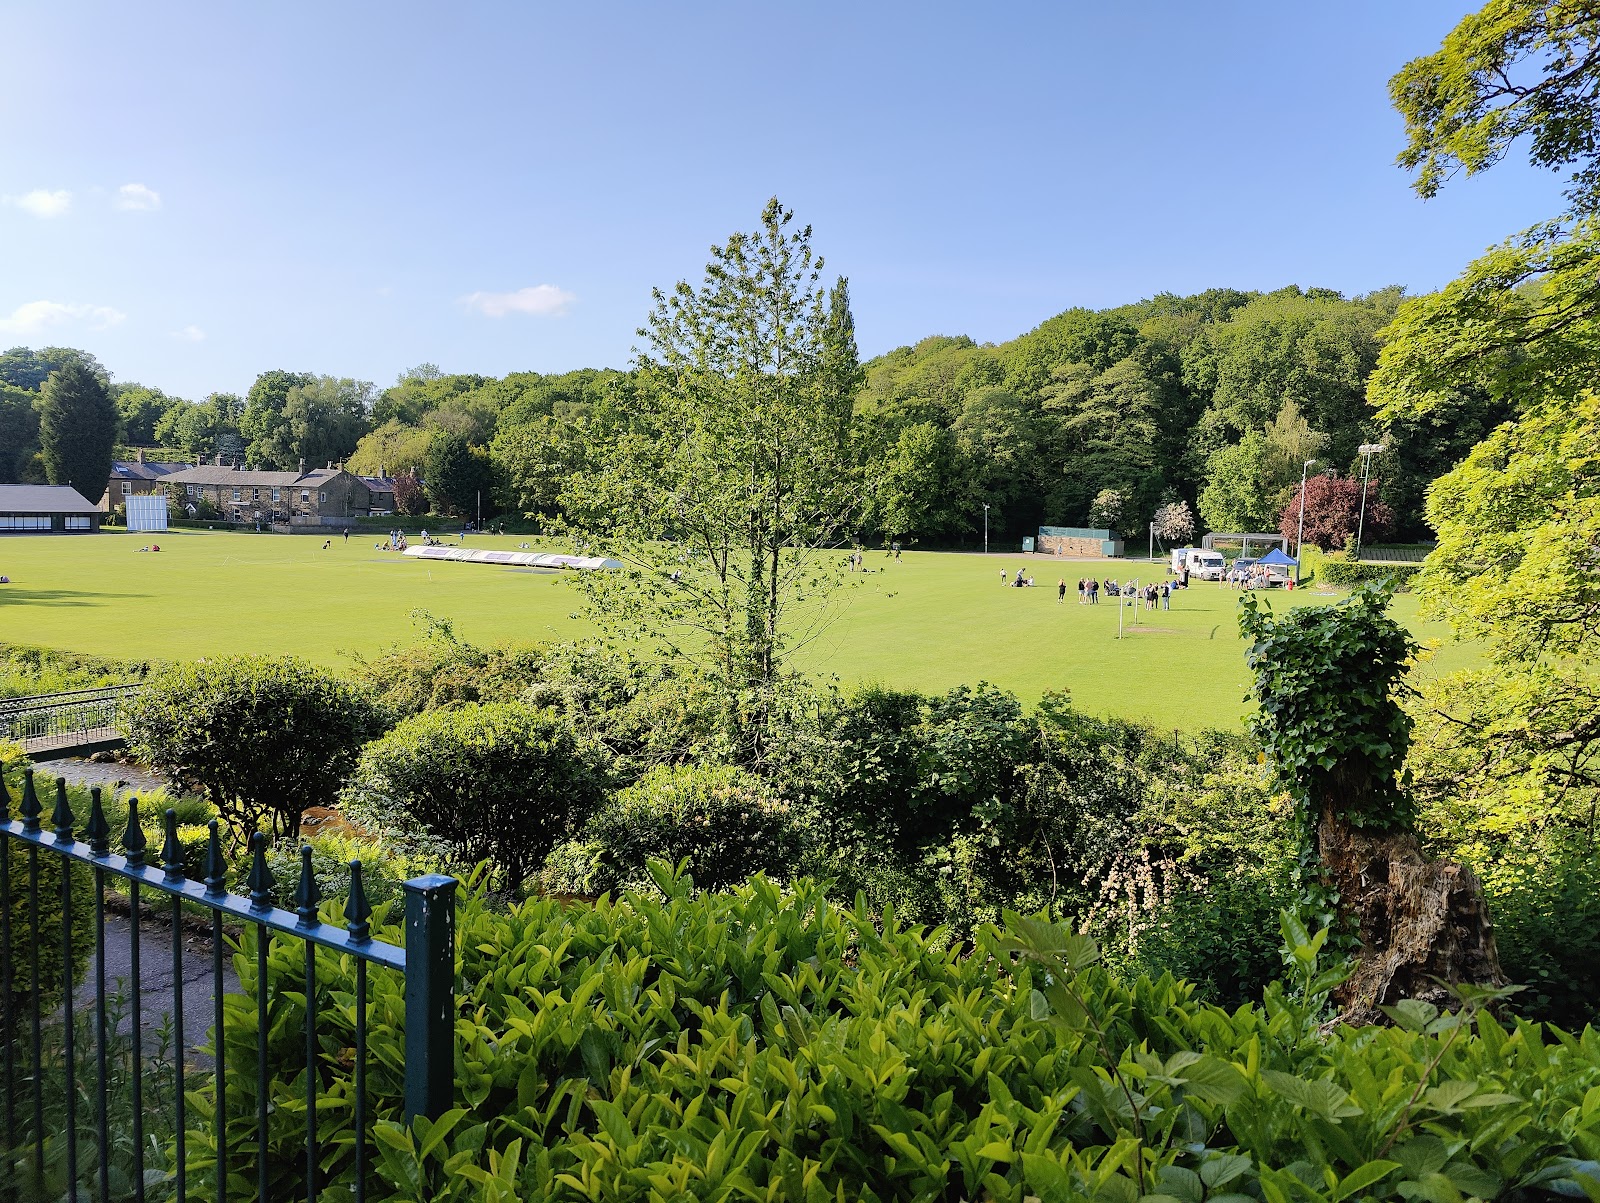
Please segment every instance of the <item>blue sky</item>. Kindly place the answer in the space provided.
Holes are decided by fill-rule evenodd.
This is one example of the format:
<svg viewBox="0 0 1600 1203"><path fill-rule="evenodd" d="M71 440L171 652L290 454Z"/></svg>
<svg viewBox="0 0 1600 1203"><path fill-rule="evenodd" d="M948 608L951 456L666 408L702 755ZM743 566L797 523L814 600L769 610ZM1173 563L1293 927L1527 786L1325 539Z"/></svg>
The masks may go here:
<svg viewBox="0 0 1600 1203"><path fill-rule="evenodd" d="M0 12L7 80L0 98L0 346L62 344L91 349L115 374L186 396L246 389L258 371L285 367L387 382L420 361L484 374L626 364L652 287L699 275L708 245L753 222L774 193L812 225L830 269L848 275L865 355L943 332L999 342L1074 304L1101 308L1165 290L1317 284L1355 293L1397 282L1416 292L1440 286L1486 246L1561 210L1560 180L1511 161L1424 204L1392 162L1402 140L1385 81L1407 58L1433 50L1467 5L1420 0L1336 3L686 4L126 3L8 0Z"/></svg>

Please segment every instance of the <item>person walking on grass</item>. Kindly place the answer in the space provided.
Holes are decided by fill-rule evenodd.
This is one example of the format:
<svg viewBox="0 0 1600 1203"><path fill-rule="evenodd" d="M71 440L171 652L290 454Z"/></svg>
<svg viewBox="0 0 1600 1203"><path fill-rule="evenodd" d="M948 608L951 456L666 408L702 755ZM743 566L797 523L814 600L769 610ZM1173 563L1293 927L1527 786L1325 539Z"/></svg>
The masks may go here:
<svg viewBox="0 0 1600 1203"><path fill-rule="evenodd" d="M1058 579L1058 604L1064 604L1066 585L1064 578Z"/></svg>
<svg viewBox="0 0 1600 1203"><path fill-rule="evenodd" d="M1164 582L1161 586L1160 591L1161 609L1164 611L1170 611L1171 585Z"/></svg>

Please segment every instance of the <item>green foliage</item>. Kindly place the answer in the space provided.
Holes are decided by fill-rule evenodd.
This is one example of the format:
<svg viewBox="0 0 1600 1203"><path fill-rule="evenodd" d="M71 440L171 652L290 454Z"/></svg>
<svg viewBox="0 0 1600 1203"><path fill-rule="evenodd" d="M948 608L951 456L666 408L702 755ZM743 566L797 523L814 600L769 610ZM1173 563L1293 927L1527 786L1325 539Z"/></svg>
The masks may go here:
<svg viewBox="0 0 1600 1203"><path fill-rule="evenodd" d="M594 614L611 627L662 644L697 663L723 693L733 726L758 743L765 725L765 695L779 683L784 657L816 632L820 610L843 583L842 558L830 549L853 534L864 510L865 492L851 449L851 416L860 378L845 280L825 288L809 227L791 230L792 215L774 199L765 206L757 232L735 234L714 249L702 284L655 291L637 366L636 387L618 395L617 432L594 448L597 465L572 477L561 499L581 545L614 555L624 563L619 571L581 575Z"/></svg>
<svg viewBox="0 0 1600 1203"><path fill-rule="evenodd" d="M39 415L36 406L39 397L30 390L0 382L0 483L21 483L37 449Z"/></svg>
<svg viewBox="0 0 1600 1203"><path fill-rule="evenodd" d="M235 839L242 842L264 826L276 836L295 836L304 810L333 802L362 745L379 732L381 716L365 691L301 660L256 656L230 656L169 667L152 675L128 715L128 738L142 760L174 780L197 783L217 807Z"/></svg>
<svg viewBox="0 0 1600 1203"><path fill-rule="evenodd" d="M1520 139L1526 141L1530 163L1552 170L1575 166L1566 195L1580 213L1600 208L1600 165L1595 154L1600 131L1595 95L1600 79L1600 22L1590 6L1542 0L1495 0L1461 19L1434 53L1410 61L1389 81L1390 96L1406 122L1407 144L1397 161L1416 175L1415 190L1423 197L1434 197L1445 181L1462 171L1470 177L1500 162Z"/></svg>
<svg viewBox="0 0 1600 1203"><path fill-rule="evenodd" d="M438 432L429 440L422 470L427 492L437 513L471 517L477 514L481 497L484 513L493 514L493 485L490 461L486 453L470 444L464 436L448 432Z"/></svg>
<svg viewBox="0 0 1600 1203"><path fill-rule="evenodd" d="M82 980L94 942L92 932L93 888L89 872L46 850L32 851L17 841L4 839L4 854L8 858L10 946L0 950L12 968L10 1014L19 1018L31 1014L35 994L46 1017L63 998L62 901L63 872L70 872L70 919L75 936L72 952L72 976L75 983ZM0 742L0 793L10 819L20 820L25 761L16 745ZM34 784L47 828L54 802L54 787L41 776Z"/></svg>
<svg viewBox="0 0 1600 1203"><path fill-rule="evenodd" d="M105 380L80 361L71 360L55 371L43 387L39 413L39 447L49 481L53 484L71 484L86 500L97 504L105 492L110 473L119 417Z"/></svg>
<svg viewBox="0 0 1600 1203"><path fill-rule="evenodd" d="M470 892L458 910L457 1106L438 1120L402 1128L403 1004L399 975L371 974L369 1114L377 1116L374 1200L694 1198L1059 1200L1322 1203L1580 1190L1600 1143L1598 1039L1500 1025L1474 1001L1459 1016L1401 1003L1393 1027L1319 1031L1320 1007L1335 978L1318 964L1319 936L1289 924L1295 983L1233 1013L1202 1005L1174 978L1117 983L1096 962L1093 942L1032 918L979 932L970 956L892 917L835 908L807 881L785 893L759 878L731 893L695 893L656 865L660 899L642 892L587 908L538 899L498 913ZM269 1162L281 1191L303 1188L303 949L281 939L269 950L268 983L277 1001L269 1037ZM324 1172L330 1186L350 1174L351 961L317 954ZM228 1150L236 1166L256 1165L255 934L247 934L237 963L245 996L227 1001ZM204 1176L214 1138L193 1133L190 1164Z"/></svg>
<svg viewBox="0 0 1600 1203"><path fill-rule="evenodd" d="M471 703L451 709L428 710L407 719L363 750L346 792L356 814L402 833L420 831L440 843L457 866L489 861L502 887L515 888L592 812L606 786L606 753L595 741L577 735L568 721L553 710L518 702Z"/></svg>
<svg viewBox="0 0 1600 1203"><path fill-rule="evenodd" d="M591 865L578 879L570 876L577 859L569 854L565 859L568 891L590 894L648 882L647 863L653 859L676 865L704 889L724 890L759 871L781 879L789 875L798 858L799 835L789 806L771 796L765 782L734 766L661 765L604 801L585 824L580 840Z"/></svg>
<svg viewBox="0 0 1600 1203"><path fill-rule="evenodd" d="M150 672L151 663L113 659L28 645L0 642L0 697L16 697L122 683L136 680Z"/></svg>
<svg viewBox="0 0 1600 1203"><path fill-rule="evenodd" d="M1330 556L1323 559L1316 573L1318 583L1339 587L1351 587L1367 583L1385 583L1395 592L1407 592L1421 566L1416 564L1398 563L1369 563L1353 562L1338 556Z"/></svg>
<svg viewBox="0 0 1600 1203"><path fill-rule="evenodd" d="M1252 695L1259 708L1252 727L1293 802L1293 830L1298 848L1298 881L1318 923L1332 922L1335 899L1322 886L1317 834L1324 798L1340 797L1338 819L1356 828L1379 832L1406 829L1415 823L1415 802L1405 790L1404 760L1411 740L1412 719L1394 700L1416 646L1407 631L1386 614L1390 593L1367 585L1336 605L1288 610L1278 615L1254 593L1243 597L1239 618L1241 631L1252 643L1246 659L1253 674Z"/></svg>

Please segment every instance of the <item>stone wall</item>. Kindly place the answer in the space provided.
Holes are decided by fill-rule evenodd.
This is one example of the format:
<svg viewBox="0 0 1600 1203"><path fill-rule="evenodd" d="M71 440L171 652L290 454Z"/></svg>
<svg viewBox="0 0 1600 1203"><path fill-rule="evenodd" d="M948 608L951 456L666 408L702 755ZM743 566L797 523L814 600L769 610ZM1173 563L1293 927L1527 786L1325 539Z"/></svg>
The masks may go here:
<svg viewBox="0 0 1600 1203"><path fill-rule="evenodd" d="M1103 558L1103 541L1098 538L1050 535L1045 535L1038 538L1037 548L1043 554L1063 556Z"/></svg>

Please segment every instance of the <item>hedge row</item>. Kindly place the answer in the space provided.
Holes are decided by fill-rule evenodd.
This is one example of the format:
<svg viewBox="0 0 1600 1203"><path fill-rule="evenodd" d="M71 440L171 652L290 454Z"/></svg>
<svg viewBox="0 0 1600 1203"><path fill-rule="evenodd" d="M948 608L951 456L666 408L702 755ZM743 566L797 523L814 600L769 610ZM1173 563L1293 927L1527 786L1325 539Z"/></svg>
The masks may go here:
<svg viewBox="0 0 1600 1203"><path fill-rule="evenodd" d="M1419 571L1421 564L1399 563L1354 563L1331 557L1324 559L1317 571L1318 579L1325 584L1342 587L1351 587L1366 583L1386 580L1395 582L1398 591L1404 592L1408 590L1411 578Z"/></svg>

